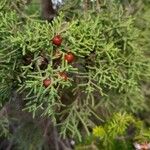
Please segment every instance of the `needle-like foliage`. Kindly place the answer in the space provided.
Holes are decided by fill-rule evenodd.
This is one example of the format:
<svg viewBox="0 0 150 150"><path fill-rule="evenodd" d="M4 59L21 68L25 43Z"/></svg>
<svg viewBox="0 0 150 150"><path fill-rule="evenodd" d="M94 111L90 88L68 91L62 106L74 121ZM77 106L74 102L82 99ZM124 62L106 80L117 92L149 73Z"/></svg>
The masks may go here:
<svg viewBox="0 0 150 150"><path fill-rule="evenodd" d="M20 94L24 94L23 103L23 110L33 113L33 117L40 116L44 116L49 117L58 128L62 137L66 137L68 135L72 137L76 137L81 141L82 137L81 130L90 136L90 130L96 123L96 121L103 122L105 118L105 115L117 111L126 111L135 113L146 108L144 95L141 89L141 81L149 80L150 74L150 62L143 49L142 38L141 30L136 25L136 18L126 13L122 5L114 2L108 3L104 3L99 11L87 11L85 15L78 14L73 17L68 19L63 11L50 23L34 18L26 17L26 14L21 14L15 10L6 11L7 7L6 1L2 0L3 5L0 6L0 35L1 33L0 42L0 106L11 99L11 92L14 90ZM56 47L52 42L53 36L60 34L63 40L60 47ZM65 56L68 52L70 52L76 57L73 63L67 63ZM41 57L47 60L46 68L41 69ZM42 82L47 78L51 80L50 86L45 87ZM61 72L66 72L69 78L65 81L59 74ZM57 50L61 53L60 57L56 58Z"/></svg>

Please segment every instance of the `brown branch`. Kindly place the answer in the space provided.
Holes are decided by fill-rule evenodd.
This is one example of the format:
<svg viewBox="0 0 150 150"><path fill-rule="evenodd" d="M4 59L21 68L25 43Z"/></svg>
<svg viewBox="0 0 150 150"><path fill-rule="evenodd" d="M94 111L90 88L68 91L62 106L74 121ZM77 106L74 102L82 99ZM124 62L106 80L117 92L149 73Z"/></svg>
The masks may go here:
<svg viewBox="0 0 150 150"><path fill-rule="evenodd" d="M83 3L83 9L84 15L85 17L88 10L88 0L84 0Z"/></svg>
<svg viewBox="0 0 150 150"><path fill-rule="evenodd" d="M46 125L45 128L43 136L46 137L48 132L49 127L51 122L48 120Z"/></svg>
<svg viewBox="0 0 150 150"><path fill-rule="evenodd" d="M96 9L99 13L100 11L100 0L96 0Z"/></svg>
<svg viewBox="0 0 150 150"><path fill-rule="evenodd" d="M0 111L0 118L5 115L7 115L7 110L8 104L6 103L4 107L3 105L3 107Z"/></svg>
<svg viewBox="0 0 150 150"><path fill-rule="evenodd" d="M53 4L51 0L41 0L41 4L42 14L42 19L49 21L50 21L56 16L56 12L53 7Z"/></svg>

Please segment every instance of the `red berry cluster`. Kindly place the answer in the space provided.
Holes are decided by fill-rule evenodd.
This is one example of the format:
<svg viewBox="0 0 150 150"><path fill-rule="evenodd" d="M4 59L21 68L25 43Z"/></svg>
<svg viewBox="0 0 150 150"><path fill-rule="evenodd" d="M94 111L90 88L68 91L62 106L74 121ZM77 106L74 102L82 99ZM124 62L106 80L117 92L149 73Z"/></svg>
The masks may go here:
<svg viewBox="0 0 150 150"><path fill-rule="evenodd" d="M62 35L57 35L55 36L54 36L52 40L52 44L58 47L61 46L63 39L61 36ZM73 55L71 52L69 52L65 54L64 59L67 63L72 63L75 59L74 53ZM65 72L59 72L58 77L59 77L65 81L67 81L68 77L67 78L67 73ZM51 79L47 78L48 79L44 79L43 82L44 87L46 87L46 88L51 85L52 82ZM58 49L57 47L55 55L56 59L59 59L62 55L60 54L62 54Z"/></svg>
<svg viewBox="0 0 150 150"><path fill-rule="evenodd" d="M49 87L50 86L52 82L50 78L47 78L43 80L43 84L45 88ZM59 77L65 81L69 80L68 79L68 77L66 73L66 72L59 72L58 77Z"/></svg>
<svg viewBox="0 0 150 150"><path fill-rule="evenodd" d="M61 46L63 38L62 40L62 37L59 35L57 35L53 37L52 42L55 46ZM73 54L70 52L68 52L67 55L66 53L64 58L68 63L72 63L73 62L75 58Z"/></svg>
<svg viewBox="0 0 150 150"><path fill-rule="evenodd" d="M35 61L37 62L33 61L34 57L34 53L29 52L25 55L23 57L23 64L27 66L27 65L31 65L32 67L32 71L36 69L36 66L42 70L45 70L48 66L49 61L45 54L41 50L41 54L40 52L38 59ZM60 63L59 61L62 57L62 52L58 47L62 45L63 37L62 39L61 35L57 35L55 36L54 36L51 42L52 44L56 46L56 48L54 54L54 60L52 61L57 61L55 62L57 63L53 62L54 66L52 67L58 67L55 65L59 65ZM64 56L63 60L64 59L67 63L72 63L75 59L75 57L73 53L69 52L67 52ZM52 82L50 78L47 78L43 80L43 86L46 88L51 85ZM59 72L57 76L65 81L67 81L68 77L67 78L67 73L65 72Z"/></svg>

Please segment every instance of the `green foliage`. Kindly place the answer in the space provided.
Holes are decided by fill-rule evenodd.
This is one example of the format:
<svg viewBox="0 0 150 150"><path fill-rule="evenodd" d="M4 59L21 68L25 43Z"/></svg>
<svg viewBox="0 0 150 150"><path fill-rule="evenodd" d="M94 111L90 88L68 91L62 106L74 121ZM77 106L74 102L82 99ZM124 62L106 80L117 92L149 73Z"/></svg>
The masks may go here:
<svg viewBox="0 0 150 150"><path fill-rule="evenodd" d="M99 138L102 142L104 147L110 149L114 149L112 148L117 146L115 146L117 142L118 141L123 142L121 143L125 146L128 143L124 142L133 139L136 141L140 142L140 143L149 141L150 139L150 130L145 128L143 122L138 119L137 119L131 115L130 115L126 113L115 113L110 120L106 120L108 121L103 125L93 128L93 134L94 136ZM129 128L133 127L132 131L128 132ZM133 144L132 142L131 144Z"/></svg>
<svg viewBox="0 0 150 150"><path fill-rule="evenodd" d="M34 118L37 115L50 117L54 123L58 126L60 133L64 138L68 135L76 138L81 141L82 137L81 130L85 130L86 134L90 135L89 128L93 127L98 119L101 123L106 116L103 116L104 112L109 113L120 110L132 112L136 112L145 108L145 100L141 88L141 83L146 77L149 81L150 70L149 68L150 64L149 59L144 55L141 38L141 30L135 26L135 17L125 14L123 6L113 3L106 4L104 8L101 8L100 14L94 11L90 11L83 15L72 18L67 22L63 12L56 17L52 23L31 18L21 13L19 17L18 12L11 10L5 13L5 9L1 8L0 19L1 19L0 28L1 37L0 44L0 102L1 106L5 102L9 100L12 89L26 95L24 99L25 103L24 110L32 113ZM96 135L101 135L100 137L109 139L109 142L118 136L124 134L130 122L133 122L134 118L125 114L117 114L110 123L104 127L98 127ZM63 42L59 50L63 54L59 61L55 57L56 48L52 43L52 39L56 34L60 34L63 38ZM76 59L73 64L69 64L64 60L64 56L67 52L71 52L75 55ZM48 59L48 67L44 70L40 69L39 61L42 56ZM62 80L58 74L64 71L68 72L69 78L67 81ZM43 79L50 78L53 84L46 88L43 85ZM22 59L28 55L32 58L30 63L27 66ZM59 65L55 65L54 61L57 61ZM102 113L98 114L99 109ZM82 126L80 130L78 126Z"/></svg>
<svg viewBox="0 0 150 150"><path fill-rule="evenodd" d="M12 44L10 43L8 38L9 38L16 33L17 25L19 24L17 15L15 12L11 11L10 13L6 13L0 12L0 18L2 22L1 21L0 28L1 37L0 44L0 68L1 72L0 79L1 86L0 87L0 105L2 105L2 103L6 101L10 98L11 90L12 87L14 82L16 82L14 79L14 77L17 71L16 66L19 65L18 62L18 55L19 55L18 51L18 47L13 48Z"/></svg>
<svg viewBox="0 0 150 150"><path fill-rule="evenodd" d="M10 136L9 129L9 119L8 121L7 117L3 116L3 118L1 115L0 124L0 137L6 137L4 138L8 137L7 138Z"/></svg>

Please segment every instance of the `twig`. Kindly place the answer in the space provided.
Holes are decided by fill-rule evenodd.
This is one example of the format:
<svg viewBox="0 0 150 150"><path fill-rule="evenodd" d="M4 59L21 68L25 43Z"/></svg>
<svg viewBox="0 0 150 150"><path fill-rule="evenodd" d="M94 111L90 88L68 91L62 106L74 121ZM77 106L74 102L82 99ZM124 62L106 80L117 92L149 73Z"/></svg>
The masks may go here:
<svg viewBox="0 0 150 150"><path fill-rule="evenodd" d="M78 147L79 149L92 150L98 150L97 146L93 143L91 143L91 145L82 146Z"/></svg>
<svg viewBox="0 0 150 150"><path fill-rule="evenodd" d="M83 3L83 9L84 15L85 17L88 9L88 0L84 0Z"/></svg>
<svg viewBox="0 0 150 150"><path fill-rule="evenodd" d="M22 12L13 1L12 4L12 5L18 13L22 15L22 17L28 18L27 15Z"/></svg>
<svg viewBox="0 0 150 150"><path fill-rule="evenodd" d="M96 0L96 9L99 13L100 11L100 0Z"/></svg>
<svg viewBox="0 0 150 150"><path fill-rule="evenodd" d="M50 121L48 120L45 128L43 136L46 137L48 132L48 129L50 125Z"/></svg>
<svg viewBox="0 0 150 150"><path fill-rule="evenodd" d="M53 134L55 146L55 150L59 150L58 139L58 133L55 126L53 124Z"/></svg>
<svg viewBox="0 0 150 150"><path fill-rule="evenodd" d="M13 141L11 140L9 143L9 144L6 149L7 150L11 150L13 145Z"/></svg>

